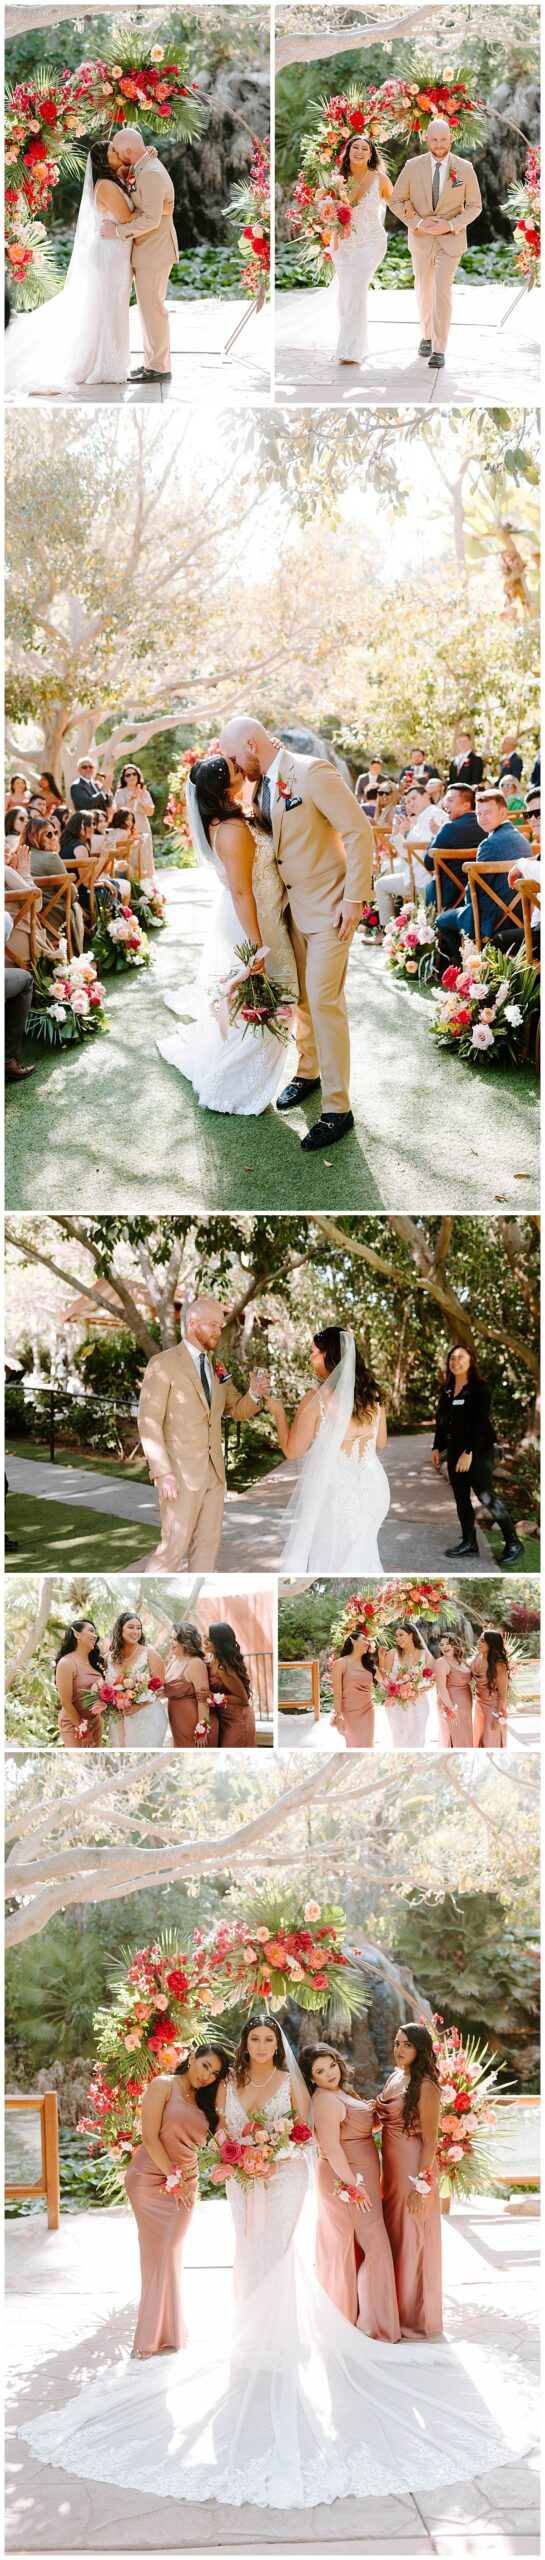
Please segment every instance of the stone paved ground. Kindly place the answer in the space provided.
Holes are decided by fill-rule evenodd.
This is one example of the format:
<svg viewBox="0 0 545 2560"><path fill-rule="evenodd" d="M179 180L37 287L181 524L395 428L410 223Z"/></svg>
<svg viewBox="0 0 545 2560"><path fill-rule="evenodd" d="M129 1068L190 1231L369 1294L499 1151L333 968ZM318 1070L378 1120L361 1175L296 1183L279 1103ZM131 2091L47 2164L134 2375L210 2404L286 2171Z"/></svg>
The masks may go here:
<svg viewBox="0 0 545 2560"><path fill-rule="evenodd" d="M510 318L506 318L517 288L498 284L473 286L463 280L454 286L453 317L445 368L437 374L417 354L419 327L414 293L375 285L370 296L369 357L361 367L336 365L333 358L334 322L327 310L327 296L321 288L277 293L275 311L275 366L277 399L290 406L295 402L329 403L350 407L383 403L441 407L478 400L519 403L522 374L527 398L539 398L539 295L535 290L521 300Z"/></svg>
<svg viewBox="0 0 545 2560"><path fill-rule="evenodd" d="M130 2340L136 2287L135 2244L130 2217L119 2210L66 2216L57 2235L32 2220L9 2225L7 2237L10 2392L8 2459L8 2548L11 2553L183 2551L240 2553L319 2551L378 2560L433 2560L529 2560L539 2549L535 2458L513 2460L473 2482L432 2494L337 2502L336 2507L289 2515L190 2505L81 2481L39 2463L12 2431L29 2417L62 2402L105 2367ZM505 2206L486 2201L457 2211L444 2226L447 2336L512 2354L519 2377L533 2369L535 2324L539 2304L538 2223L524 2205L512 2216ZM192 2332L223 2315L231 2243L228 2206L199 2207L186 2248L186 2305Z"/></svg>
<svg viewBox="0 0 545 2560"><path fill-rule="evenodd" d="M172 379L169 383L80 385L72 394L63 391L63 404L132 406L196 404L204 399L208 408L239 407L270 396L272 357L272 321L270 305L259 315L252 311L246 326L229 355L224 354L229 339L247 307L241 300L230 302L211 297L198 301L172 302L169 306L172 358ZM133 305L130 317L131 367L135 369L144 360L138 309ZM26 395L17 393L18 403Z"/></svg>

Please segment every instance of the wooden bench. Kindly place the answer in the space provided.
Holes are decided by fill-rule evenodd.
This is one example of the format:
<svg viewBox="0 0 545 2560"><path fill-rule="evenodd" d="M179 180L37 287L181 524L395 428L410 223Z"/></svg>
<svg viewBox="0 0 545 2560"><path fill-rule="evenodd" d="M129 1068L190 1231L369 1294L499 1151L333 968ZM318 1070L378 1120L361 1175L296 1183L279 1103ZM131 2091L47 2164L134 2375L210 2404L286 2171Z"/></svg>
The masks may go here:
<svg viewBox="0 0 545 2560"><path fill-rule="evenodd" d="M279 1695L278 1700L279 1714L285 1712L307 1714L312 1711L315 1724L320 1719L320 1665L317 1657L288 1663L278 1662L278 1677ZM296 1672L304 1672L309 1683L310 1695L302 1696L296 1685L293 1691L290 1686L290 1694L280 1697L280 1685L281 1677L285 1676L291 1685Z"/></svg>

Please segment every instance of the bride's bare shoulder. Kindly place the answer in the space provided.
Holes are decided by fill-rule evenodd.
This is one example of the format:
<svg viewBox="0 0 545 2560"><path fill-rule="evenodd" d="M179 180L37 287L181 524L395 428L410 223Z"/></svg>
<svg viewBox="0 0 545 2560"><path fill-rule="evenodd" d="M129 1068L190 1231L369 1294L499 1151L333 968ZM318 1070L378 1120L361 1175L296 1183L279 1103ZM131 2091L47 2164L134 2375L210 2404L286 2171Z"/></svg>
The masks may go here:
<svg viewBox="0 0 545 2560"><path fill-rule="evenodd" d="M95 191L95 202L100 211L108 213L118 221L128 221L131 217L131 206L127 196L114 180L109 178L102 178L98 181Z"/></svg>
<svg viewBox="0 0 545 2560"><path fill-rule="evenodd" d="M253 834L245 818L235 811L232 817L221 819L217 825L215 835L216 847L221 856L248 853L254 854L255 848Z"/></svg>

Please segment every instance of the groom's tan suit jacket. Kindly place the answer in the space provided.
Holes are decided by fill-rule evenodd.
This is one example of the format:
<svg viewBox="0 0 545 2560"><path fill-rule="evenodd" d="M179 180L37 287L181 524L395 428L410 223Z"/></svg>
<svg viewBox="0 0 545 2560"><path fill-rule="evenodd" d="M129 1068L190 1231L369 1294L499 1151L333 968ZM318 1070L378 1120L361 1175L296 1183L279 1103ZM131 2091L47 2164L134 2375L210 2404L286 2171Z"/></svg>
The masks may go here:
<svg viewBox="0 0 545 2560"><path fill-rule="evenodd" d="M349 1107L349 1027L344 990L351 940L340 941L336 929L342 899L361 905L371 894L374 839L371 826L343 777L328 762L283 751L280 761L279 777L270 808L275 851L286 894L292 940L298 968L300 994L296 1022L299 1073L306 1077L321 1076L323 1109L344 1113Z"/></svg>
<svg viewBox="0 0 545 2560"><path fill-rule="evenodd" d="M165 300L170 270L178 255L178 242L173 219L175 196L172 179L155 152L150 147L136 164L135 213L131 223L124 226L124 235L132 241L132 263L143 332L145 364L152 370L165 373L170 370L170 335Z"/></svg>
<svg viewBox="0 0 545 2560"><path fill-rule="evenodd" d="M467 246L467 225L478 217L482 201L477 176L471 163L460 158L455 150L450 153L447 174L436 209L437 217L453 226L443 235L418 231L418 222L433 213L432 193L433 167L430 152L426 151L408 161L396 181L390 201L390 209L408 228L416 291L423 334L443 353L447 343L452 312L452 286L458 264Z"/></svg>
<svg viewBox="0 0 545 2560"><path fill-rule="evenodd" d="M256 1417L257 1401L250 1393L240 1395L229 1378L219 1380L209 1357L208 1366L213 1378L210 1407L199 1371L185 1342L179 1344L149 1361L141 1389L138 1417L140 1439L151 1477L158 1487L161 1515L161 1544L148 1563L148 1569L179 1570L185 1563L211 1569L216 1562L221 1536L225 1482L221 1424L224 1412L240 1420ZM167 1475L175 1476L179 1490L175 1501L161 1500L161 1481Z"/></svg>

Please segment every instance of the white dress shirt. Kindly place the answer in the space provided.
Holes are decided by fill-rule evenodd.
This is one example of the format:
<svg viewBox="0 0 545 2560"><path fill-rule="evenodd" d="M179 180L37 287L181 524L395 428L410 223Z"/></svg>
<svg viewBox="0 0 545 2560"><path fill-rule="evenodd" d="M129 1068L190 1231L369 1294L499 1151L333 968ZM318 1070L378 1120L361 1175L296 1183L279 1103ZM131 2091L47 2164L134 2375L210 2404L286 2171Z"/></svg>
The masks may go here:
<svg viewBox="0 0 545 2560"><path fill-rule="evenodd" d="M203 1356L205 1364L205 1371L211 1396L214 1380L211 1364L208 1355L202 1352L198 1346L185 1339L185 1348L189 1353L200 1376L202 1377L200 1363Z"/></svg>

